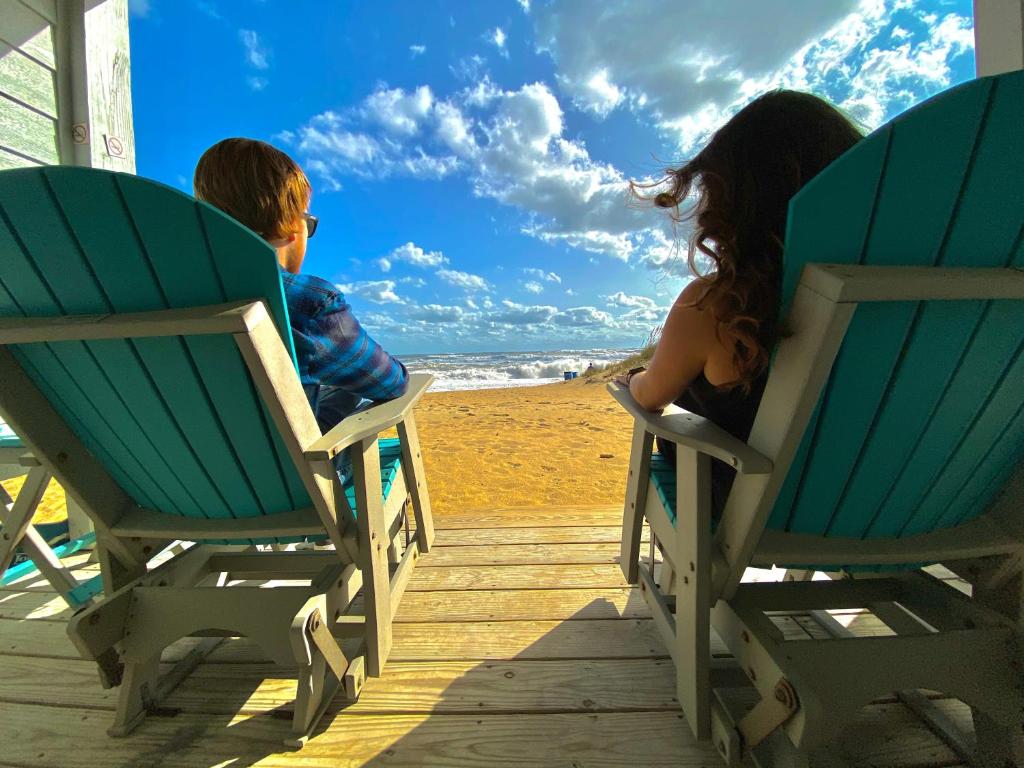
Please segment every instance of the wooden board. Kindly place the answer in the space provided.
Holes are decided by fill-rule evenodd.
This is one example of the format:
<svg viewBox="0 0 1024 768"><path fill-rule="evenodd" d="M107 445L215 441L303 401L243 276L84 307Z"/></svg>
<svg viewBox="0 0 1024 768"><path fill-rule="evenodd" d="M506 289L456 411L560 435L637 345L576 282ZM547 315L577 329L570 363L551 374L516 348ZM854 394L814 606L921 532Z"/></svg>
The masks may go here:
<svg viewBox="0 0 1024 768"><path fill-rule="evenodd" d="M650 618L649 608L638 591L628 587L596 589L551 589L526 593L516 590L477 590L434 592L406 592L395 620L399 623L416 622L454 622L509 620L576 620L630 618ZM0 616L5 605L0 602Z"/></svg>
<svg viewBox="0 0 1024 768"><path fill-rule="evenodd" d="M514 528L501 528L499 533L493 529L483 528L444 528L436 532L435 547L481 545L495 546L525 544L594 543L619 543L621 536L621 519L613 525L602 525L566 527ZM644 543L649 540L649 533L645 527L643 539Z"/></svg>
<svg viewBox="0 0 1024 768"><path fill-rule="evenodd" d="M300 753L282 753L280 743L288 734L290 722L274 715L244 719L229 726L230 718L195 715L150 718L130 739L109 739L103 733L109 722L108 712L1 704L0 717L6 735L3 762L15 765L59 765L68 768L94 768L98 765L149 764L158 759L161 768L203 765L236 765L329 767L376 765L420 767L425 765L464 766L556 765L618 768L639 761L645 766L681 768L715 765L718 759L710 745L696 745L675 713L649 713L446 716L400 715L373 717L342 715L326 719L327 730L316 735Z"/></svg>
<svg viewBox="0 0 1024 768"><path fill-rule="evenodd" d="M581 505L553 507L510 507L452 512L436 515L435 522L438 529L559 527L572 526L610 526L621 525L622 509L620 505Z"/></svg>
<svg viewBox="0 0 1024 768"><path fill-rule="evenodd" d="M616 543L506 544L498 546L445 546L434 549L418 565L422 568L458 565L469 566L536 564L558 565L571 564L607 564L618 563L620 546Z"/></svg>
<svg viewBox="0 0 1024 768"><path fill-rule="evenodd" d="M294 670L269 664L260 649L247 639L226 639L129 739L107 738L116 692L101 690L93 664L79 659L66 635L67 610L40 579L30 579L0 594L0 765L29 766L159 765L402 766L582 765L718 766L709 746L694 743L677 708L671 662L639 593L623 584L615 563L544 564L559 549L549 535L573 532L598 539L604 526L545 526L534 528L449 529L458 542L434 548L440 562L415 570L422 589L406 592L394 625L394 648L382 677L368 680L358 704L332 703L320 731L300 753L282 752L279 745L288 733L295 687ZM835 745L813 756L810 765L837 768L881 765L918 768L957 765L954 757L904 705L889 700L866 708ZM773 619L789 640L821 635L806 615L788 615ZM880 632L876 617L849 610L839 617L856 635ZM569 539L563 557L586 558L616 542ZM614 586L589 587L596 569L613 569ZM164 660L179 659L195 642L187 639L169 648ZM77 556L68 560L80 575L96 570ZM957 702L937 702L965 719ZM712 652L723 656L727 650L713 637ZM535 518L552 516L540 509Z"/></svg>
<svg viewBox="0 0 1024 768"><path fill-rule="evenodd" d="M411 591L461 590L470 589L517 589L590 588L617 587L625 585L621 572L617 564L599 565L532 565L510 566L464 566L440 568L419 568L412 577L407 588Z"/></svg>
<svg viewBox="0 0 1024 768"><path fill-rule="evenodd" d="M590 660L462 662L442 661L414 663L390 662L385 677L369 679L358 702L346 708L346 714L442 713L457 714L529 712L675 711L674 693L668 660ZM295 697L295 670L275 666L206 663L200 666L165 702L165 709L177 709L190 714L256 714L278 707L290 707ZM48 706L114 710L117 690L102 690L93 663L77 660L55 662L50 659L16 657L5 662L0 684L0 701L33 703L43 699ZM342 709L344 702L335 702L334 711Z"/></svg>

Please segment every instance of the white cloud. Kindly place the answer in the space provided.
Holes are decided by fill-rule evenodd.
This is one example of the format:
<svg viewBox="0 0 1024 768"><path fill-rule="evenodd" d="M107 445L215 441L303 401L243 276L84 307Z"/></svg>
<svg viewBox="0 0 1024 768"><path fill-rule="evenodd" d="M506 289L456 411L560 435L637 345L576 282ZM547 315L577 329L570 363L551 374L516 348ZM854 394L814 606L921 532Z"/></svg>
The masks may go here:
<svg viewBox="0 0 1024 768"><path fill-rule="evenodd" d="M247 78L247 83L251 90L258 92L264 90L269 83L267 78L256 76L251 76Z"/></svg>
<svg viewBox="0 0 1024 768"><path fill-rule="evenodd" d="M554 322L559 325L583 327L590 326L614 326L613 318L608 313L589 306L565 309L554 316Z"/></svg>
<svg viewBox="0 0 1024 768"><path fill-rule="evenodd" d="M426 281L420 277L407 276L399 279L399 283L410 285L416 288L421 288L426 286Z"/></svg>
<svg viewBox="0 0 1024 768"><path fill-rule="evenodd" d="M381 271L385 273L389 272L391 268L392 264L390 260L386 257L382 257L377 260L377 264Z"/></svg>
<svg viewBox="0 0 1024 768"><path fill-rule="evenodd" d="M436 273L437 277L454 286L462 288L466 290L487 290L491 287L483 277L457 270L439 269Z"/></svg>
<svg viewBox="0 0 1024 768"><path fill-rule="evenodd" d="M394 291L396 284L394 280L383 280L381 281L367 281L350 284L338 284L337 288L343 293L357 296L378 304L392 303L403 304L405 300L398 296Z"/></svg>
<svg viewBox="0 0 1024 768"><path fill-rule="evenodd" d="M596 15L589 0L568 0L535 8L537 48L550 53L557 66L557 83L576 105L601 117L625 105L649 119L678 144L681 157L691 153L734 112L754 96L776 86L816 92L841 105L872 128L918 100L949 85L949 61L972 48L971 18L951 13L941 15L916 10L914 4L900 0L793 0L787 4L724 0L718 2L665 4L659 0L609 0ZM927 28L923 35L910 32L915 25Z"/></svg>
<svg viewBox="0 0 1024 768"><path fill-rule="evenodd" d="M438 267L448 263L448 258L438 251L426 251L410 241L392 250L387 257L393 262L401 261L416 266L425 268L430 267Z"/></svg>
<svg viewBox="0 0 1024 768"><path fill-rule="evenodd" d="M625 97L624 91L609 80L608 69L599 69L587 80L579 86L579 94L574 100L577 105L598 115L604 117L621 103Z"/></svg>
<svg viewBox="0 0 1024 768"><path fill-rule="evenodd" d="M557 274L553 272L546 272L545 270L537 268L522 268L523 273L544 281L558 283L560 284L562 281L561 277Z"/></svg>
<svg viewBox="0 0 1024 768"><path fill-rule="evenodd" d="M456 79L467 82L479 82L485 75L485 67L486 63L483 57L474 54L470 56L459 59L455 64L449 66L449 69Z"/></svg>
<svg viewBox="0 0 1024 768"><path fill-rule="evenodd" d="M213 19L219 20L223 19L223 17L215 3L214 3L209 0L195 0L195 5L199 11Z"/></svg>
<svg viewBox="0 0 1024 768"><path fill-rule="evenodd" d="M501 27L496 27L488 36L487 40L497 47L501 53L501 55L507 57L508 55L506 45L507 35Z"/></svg>
<svg viewBox="0 0 1024 768"><path fill-rule="evenodd" d="M496 311L490 315L490 320L494 322L513 325L525 325L545 323L549 322L558 312L557 307L546 305L522 305L506 299L501 302L502 309Z"/></svg>
<svg viewBox="0 0 1024 768"><path fill-rule="evenodd" d="M415 308L409 315L414 319L426 321L434 323L457 323L463 319L466 313L459 305L453 305L428 304Z"/></svg>
<svg viewBox="0 0 1024 768"><path fill-rule="evenodd" d="M645 296L637 295L629 295L620 291L606 297L610 306L636 308L649 309L657 306L657 302Z"/></svg>
<svg viewBox="0 0 1024 768"><path fill-rule="evenodd" d="M263 44L255 31L246 29L239 29L239 37L245 49L247 63L258 70L265 70L269 68L269 51Z"/></svg>
<svg viewBox="0 0 1024 768"><path fill-rule="evenodd" d="M148 16L151 10L151 0L128 0L128 8L131 15L144 18Z"/></svg>
<svg viewBox="0 0 1024 768"><path fill-rule="evenodd" d="M538 294L542 293L544 289L542 284L538 282L533 281L523 282L523 289L529 293Z"/></svg>
<svg viewBox="0 0 1024 768"><path fill-rule="evenodd" d="M522 9L525 13L529 13L530 9L530 0L516 0Z"/></svg>
<svg viewBox="0 0 1024 768"><path fill-rule="evenodd" d="M414 58L425 53L427 49L426 45L415 44L409 46L410 54Z"/></svg>
<svg viewBox="0 0 1024 768"><path fill-rule="evenodd" d="M378 89L365 100L363 107L364 113L370 121L384 127L387 131L405 136L411 136L419 130L420 125L429 114L434 102L433 94L429 86L424 85L407 94L402 88L388 89Z"/></svg>

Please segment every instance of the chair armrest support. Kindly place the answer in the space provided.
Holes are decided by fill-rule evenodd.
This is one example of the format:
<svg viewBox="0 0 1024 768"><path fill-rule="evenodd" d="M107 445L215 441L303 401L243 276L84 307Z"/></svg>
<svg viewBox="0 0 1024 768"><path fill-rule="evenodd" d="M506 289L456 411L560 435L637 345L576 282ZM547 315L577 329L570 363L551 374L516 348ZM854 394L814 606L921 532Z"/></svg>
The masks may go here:
<svg viewBox="0 0 1024 768"><path fill-rule="evenodd" d="M379 433L403 421L435 378L429 374L410 374L408 391L402 397L376 405L366 410L353 414L342 421L306 448L303 456L309 461L328 461L332 459L345 448L365 438Z"/></svg>
<svg viewBox="0 0 1024 768"><path fill-rule="evenodd" d="M627 388L613 382L608 384L607 389L626 411L650 433L721 460L745 474L769 474L773 465L769 459L706 418L681 410L674 413L660 414L648 412L637 404Z"/></svg>

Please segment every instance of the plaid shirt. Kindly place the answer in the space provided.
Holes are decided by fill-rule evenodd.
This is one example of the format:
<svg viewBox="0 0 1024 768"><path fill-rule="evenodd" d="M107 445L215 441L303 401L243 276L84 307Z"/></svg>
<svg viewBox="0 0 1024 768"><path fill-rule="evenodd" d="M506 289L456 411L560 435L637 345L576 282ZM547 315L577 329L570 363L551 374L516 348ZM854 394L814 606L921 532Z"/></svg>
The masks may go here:
<svg viewBox="0 0 1024 768"><path fill-rule="evenodd" d="M390 400L404 395L408 385L408 374L404 365L388 353L366 333L353 314L342 293L327 281L311 275L293 274L282 269L281 274L301 380L308 394L314 397L319 385L335 386L355 395L374 401Z"/></svg>

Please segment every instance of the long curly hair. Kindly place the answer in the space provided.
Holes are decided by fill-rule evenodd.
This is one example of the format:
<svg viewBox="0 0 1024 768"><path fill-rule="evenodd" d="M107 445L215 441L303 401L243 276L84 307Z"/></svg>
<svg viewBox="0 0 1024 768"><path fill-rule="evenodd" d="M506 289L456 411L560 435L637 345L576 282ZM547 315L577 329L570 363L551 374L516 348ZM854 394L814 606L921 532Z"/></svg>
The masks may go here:
<svg viewBox="0 0 1024 768"><path fill-rule="evenodd" d="M631 182L631 193L669 211L674 223L693 220L694 226L689 243L688 265L704 286L696 307L710 309L719 325L718 330L736 339L733 361L739 377L723 388L742 387L748 394L754 381L767 369L771 350L780 336L779 307L785 233L788 204L798 190L863 137L861 132L849 118L825 100L810 94L777 89L754 99L717 131L698 155L679 167L667 169L663 178L652 183ZM684 212L680 206L695 189L697 203ZM698 254L710 261L710 269L702 272L698 266Z"/></svg>

